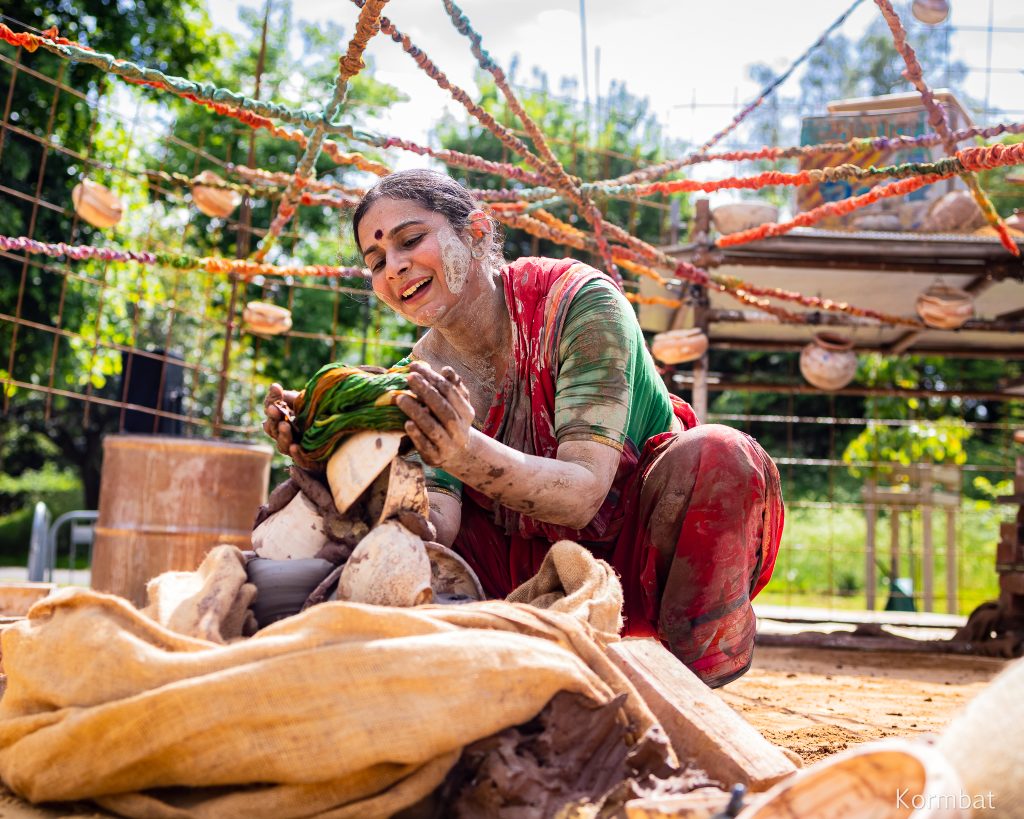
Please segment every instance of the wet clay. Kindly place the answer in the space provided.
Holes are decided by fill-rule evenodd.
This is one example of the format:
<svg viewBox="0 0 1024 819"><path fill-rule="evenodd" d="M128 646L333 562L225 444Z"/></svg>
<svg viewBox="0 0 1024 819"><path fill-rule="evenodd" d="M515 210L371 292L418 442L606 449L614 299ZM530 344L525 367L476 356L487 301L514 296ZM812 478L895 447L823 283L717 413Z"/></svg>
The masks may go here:
<svg viewBox="0 0 1024 819"><path fill-rule="evenodd" d="M438 238L446 283L450 292L456 295L460 294L464 288L467 281L472 263L472 258L469 250L464 243L449 225L445 225L438 232Z"/></svg>
<svg viewBox="0 0 1024 819"><path fill-rule="evenodd" d="M621 709L625 694L600 706L579 695L561 691L532 721L503 731L468 746L437 795L449 815L462 818L486 816L508 819L524 816L553 816L566 806L584 803L588 808L600 805L602 814L629 799L648 794L684 793L714 784L700 771L679 771L671 768L663 734L649 732L634 743L630 741L630 728Z"/></svg>

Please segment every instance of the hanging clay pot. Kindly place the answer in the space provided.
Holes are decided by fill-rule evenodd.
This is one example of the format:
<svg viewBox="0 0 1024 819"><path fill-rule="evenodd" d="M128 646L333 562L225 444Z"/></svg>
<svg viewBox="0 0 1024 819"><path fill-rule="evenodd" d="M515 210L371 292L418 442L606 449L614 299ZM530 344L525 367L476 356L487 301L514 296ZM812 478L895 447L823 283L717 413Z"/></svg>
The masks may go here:
<svg viewBox="0 0 1024 819"><path fill-rule="evenodd" d="M915 18L928 25L937 25L945 21L949 14L950 8L948 0L914 0L912 7L912 12Z"/></svg>
<svg viewBox="0 0 1024 819"><path fill-rule="evenodd" d="M123 206L120 200L111 190L100 184L84 178L72 191L72 198L75 210L79 217L94 227L104 229L112 227L120 221L123 215Z"/></svg>
<svg viewBox="0 0 1024 819"><path fill-rule="evenodd" d="M850 383L856 374L857 360L852 341L836 334L828 332L815 333L813 340L803 348L800 358L800 370L805 379L814 386L827 391L840 389Z"/></svg>
<svg viewBox="0 0 1024 819"><path fill-rule="evenodd" d="M768 222L774 222L778 219L779 209L775 206L761 202L739 202L719 206L712 210L712 219L715 227L721 234L729 234L753 228Z"/></svg>
<svg viewBox="0 0 1024 819"><path fill-rule="evenodd" d="M239 206L242 198L240 192L227 188L217 186L223 184L224 180L219 176L211 171L203 171L193 179L192 192L193 200L199 210L208 216L224 218L228 216Z"/></svg>
<svg viewBox="0 0 1024 819"><path fill-rule="evenodd" d="M668 331L654 335L651 346L651 352L656 359L664 364L671 365L692 361L700 358L706 351L708 347L708 338L700 328L688 328Z"/></svg>
<svg viewBox="0 0 1024 819"><path fill-rule="evenodd" d="M1024 212L1016 209L1011 215L1004 220L1009 229L1019 231L1024 231Z"/></svg>
<svg viewBox="0 0 1024 819"><path fill-rule="evenodd" d="M740 813L738 819L808 819L826 816L832 819L907 819L968 819L971 815L970 798L951 762L937 749L929 745L901 740L889 740L867 744L823 760L778 784ZM966 795L968 802L966 808L962 802Z"/></svg>
<svg viewBox="0 0 1024 819"><path fill-rule="evenodd" d="M932 285L919 295L916 302L916 310L922 319L928 326L940 329L957 329L973 316L974 309L973 298L967 291L937 283Z"/></svg>
<svg viewBox="0 0 1024 819"><path fill-rule="evenodd" d="M277 335L287 331L292 327L292 320L290 310L267 302L252 301L247 304L243 311L243 319L250 332L267 336Z"/></svg>

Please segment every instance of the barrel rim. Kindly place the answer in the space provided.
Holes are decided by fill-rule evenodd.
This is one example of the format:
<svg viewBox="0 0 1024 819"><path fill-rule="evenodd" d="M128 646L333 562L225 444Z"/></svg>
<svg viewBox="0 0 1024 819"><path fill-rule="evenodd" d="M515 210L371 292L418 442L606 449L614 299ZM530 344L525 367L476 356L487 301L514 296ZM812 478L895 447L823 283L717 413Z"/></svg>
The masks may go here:
<svg viewBox="0 0 1024 819"><path fill-rule="evenodd" d="M161 435L111 433L103 436L102 442L104 450L109 446L115 449L150 448L154 445L175 444L174 448L180 451L197 451L208 452L219 449L225 451L229 450L244 455L262 456L267 455L273 456L275 450L269 444L257 443L248 443L215 439L197 438Z"/></svg>

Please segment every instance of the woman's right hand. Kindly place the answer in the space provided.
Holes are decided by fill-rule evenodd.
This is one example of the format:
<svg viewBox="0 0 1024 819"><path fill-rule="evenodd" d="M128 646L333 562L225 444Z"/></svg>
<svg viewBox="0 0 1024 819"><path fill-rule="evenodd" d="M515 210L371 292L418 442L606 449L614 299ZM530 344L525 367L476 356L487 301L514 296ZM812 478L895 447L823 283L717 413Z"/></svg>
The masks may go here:
<svg viewBox="0 0 1024 819"><path fill-rule="evenodd" d="M264 431L275 441L278 451L290 457L299 466L310 471L321 472L324 468L323 464L309 457L293 438L294 429L291 422L294 415L294 405L299 392L284 390L280 384L275 383L269 388L264 401L264 410L266 419L263 424Z"/></svg>

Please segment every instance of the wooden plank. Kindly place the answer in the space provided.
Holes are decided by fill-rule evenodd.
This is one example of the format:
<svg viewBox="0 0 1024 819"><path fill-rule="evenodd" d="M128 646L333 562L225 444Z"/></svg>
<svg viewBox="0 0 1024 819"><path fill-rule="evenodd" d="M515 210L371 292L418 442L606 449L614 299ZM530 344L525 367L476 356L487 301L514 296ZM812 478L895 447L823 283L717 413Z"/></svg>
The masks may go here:
<svg viewBox="0 0 1024 819"><path fill-rule="evenodd" d="M684 665L656 640L626 640L607 647L608 656L629 679L661 723L681 760L691 760L711 777L730 787L735 784L742 784L752 791L762 791L795 772L796 766L782 750L770 742L719 698Z"/></svg>
<svg viewBox="0 0 1024 819"><path fill-rule="evenodd" d="M935 558L933 544L932 517L933 509L925 505L922 509L922 562L923 610L927 612L934 612L934 562Z"/></svg>
<svg viewBox="0 0 1024 819"><path fill-rule="evenodd" d="M876 607L876 597L877 579L876 554L877 507L873 504L867 504L865 508L866 522L865 576L866 608L873 611ZM876 485L874 479L869 479L865 487L867 491L873 491Z"/></svg>
<svg viewBox="0 0 1024 819"><path fill-rule="evenodd" d="M946 547L946 575L947 597L947 612L951 614L959 613L958 598L958 557L956 541L956 510L947 508L946 513L947 518L946 523L947 530Z"/></svg>

